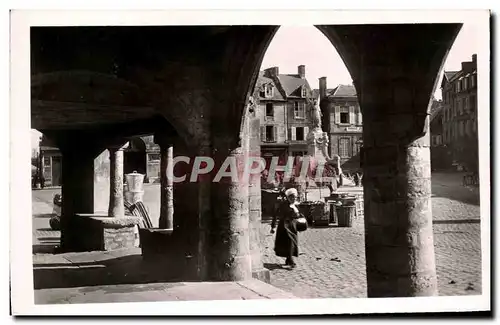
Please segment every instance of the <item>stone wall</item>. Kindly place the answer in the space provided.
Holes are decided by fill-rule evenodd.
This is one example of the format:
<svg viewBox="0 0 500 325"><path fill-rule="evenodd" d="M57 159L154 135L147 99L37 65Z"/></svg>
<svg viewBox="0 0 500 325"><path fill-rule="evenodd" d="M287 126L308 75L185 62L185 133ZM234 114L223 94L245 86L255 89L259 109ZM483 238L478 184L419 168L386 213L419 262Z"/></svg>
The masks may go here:
<svg viewBox="0 0 500 325"><path fill-rule="evenodd" d="M112 218L108 217L101 217L82 215L77 215L73 221L73 227L79 230L74 232L78 235L78 251L106 251L127 248L131 248L135 246L136 238L135 226L139 223L140 218L136 217Z"/></svg>
<svg viewBox="0 0 500 325"><path fill-rule="evenodd" d="M108 251L109 250L114 250L124 248L130 248L135 246L136 236L134 229L134 226L128 226L121 228L104 228L103 240L104 242L104 250Z"/></svg>

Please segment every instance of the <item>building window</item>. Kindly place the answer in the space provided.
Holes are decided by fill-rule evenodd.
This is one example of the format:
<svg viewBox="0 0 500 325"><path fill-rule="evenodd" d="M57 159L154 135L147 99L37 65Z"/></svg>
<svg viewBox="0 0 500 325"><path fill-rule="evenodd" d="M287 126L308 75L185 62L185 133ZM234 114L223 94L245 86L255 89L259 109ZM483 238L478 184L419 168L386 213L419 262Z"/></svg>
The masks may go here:
<svg viewBox="0 0 500 325"><path fill-rule="evenodd" d="M267 98L273 97L274 95L274 88L272 84L266 84L264 85L263 85L260 91L260 97Z"/></svg>
<svg viewBox="0 0 500 325"><path fill-rule="evenodd" d="M269 85L266 85L266 97L273 97L274 93L274 88L271 84L267 84Z"/></svg>
<svg viewBox="0 0 500 325"><path fill-rule="evenodd" d="M266 119L270 120L274 119L274 108L273 103L266 103L265 113Z"/></svg>
<svg viewBox="0 0 500 325"><path fill-rule="evenodd" d="M265 125L264 131L265 133L263 138L264 138L266 142L276 142L277 140L277 129L275 126L271 125L267 125L266 127Z"/></svg>
<svg viewBox="0 0 500 325"><path fill-rule="evenodd" d="M460 92L461 91L461 87L459 86L461 86L460 81L461 80L457 81L456 86L456 92Z"/></svg>
<svg viewBox="0 0 500 325"><path fill-rule="evenodd" d="M340 123L343 124L350 124L349 121L350 123L349 119L350 115L348 111L347 112L343 111L342 111L340 113Z"/></svg>
<svg viewBox="0 0 500 325"><path fill-rule="evenodd" d="M51 158L50 156L46 156L45 158L44 156L44 165L46 166L50 166L51 164Z"/></svg>
<svg viewBox="0 0 500 325"><path fill-rule="evenodd" d="M301 95L304 99L305 98L307 97L307 90L305 86L304 85L301 89Z"/></svg>
<svg viewBox="0 0 500 325"><path fill-rule="evenodd" d="M347 158L349 157L350 139L351 138L340 138L339 141L339 156L342 158Z"/></svg>
<svg viewBox="0 0 500 325"><path fill-rule="evenodd" d="M463 80L463 90L467 90L468 86L468 79L466 76Z"/></svg>
<svg viewBox="0 0 500 325"><path fill-rule="evenodd" d="M309 131L309 127L289 127L287 131L288 136L287 137L288 140L297 141L304 141Z"/></svg>
<svg viewBox="0 0 500 325"><path fill-rule="evenodd" d="M353 120L355 119L354 116L353 108L347 107L335 106L335 123L338 124L352 124L356 121Z"/></svg>
<svg viewBox="0 0 500 325"><path fill-rule="evenodd" d="M474 111L476 107L476 97L477 96L473 95L469 98L469 107L470 111L474 112Z"/></svg>
<svg viewBox="0 0 500 325"><path fill-rule="evenodd" d="M476 85L476 75L472 75L471 78L471 87L475 87Z"/></svg>
<svg viewBox="0 0 500 325"><path fill-rule="evenodd" d="M294 104L294 117L297 119L304 119L305 117L305 103L303 102L295 101Z"/></svg>
<svg viewBox="0 0 500 325"><path fill-rule="evenodd" d="M304 132L304 128L302 127L297 127L296 130L296 139L297 141L301 141L305 140Z"/></svg>

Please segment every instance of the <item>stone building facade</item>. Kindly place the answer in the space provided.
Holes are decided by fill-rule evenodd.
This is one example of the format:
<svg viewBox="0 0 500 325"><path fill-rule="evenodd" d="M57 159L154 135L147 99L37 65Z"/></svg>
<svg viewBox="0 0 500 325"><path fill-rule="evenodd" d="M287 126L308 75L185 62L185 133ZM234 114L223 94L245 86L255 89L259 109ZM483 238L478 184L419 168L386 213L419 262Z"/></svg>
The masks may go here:
<svg viewBox="0 0 500 325"><path fill-rule="evenodd" d="M44 181L44 186L61 186L62 182L62 156L58 148L46 137L42 136L39 146L41 168L40 168L43 175Z"/></svg>
<svg viewBox="0 0 500 325"><path fill-rule="evenodd" d="M462 62L461 71L445 71L441 85L443 108L443 143L451 150L453 162L453 166L460 169L464 167L472 171L477 170L478 158L478 148L477 115L478 110L477 103L477 56L474 54L471 61Z"/></svg>
<svg viewBox="0 0 500 325"><path fill-rule="evenodd" d="M354 172L360 170L360 152L362 144L362 136L363 130L362 123L362 115L354 85L339 85L332 89L328 89L326 77L322 77L319 81L319 90L320 106L323 113L323 124L326 132L328 132L330 145L329 150L329 155L339 155L342 169L346 172Z"/></svg>
<svg viewBox="0 0 500 325"><path fill-rule="evenodd" d="M160 169L160 148L153 140L154 136L149 136L135 137L130 139L130 144L128 148L124 150L124 174L136 171L145 175L145 181L150 183L159 181ZM45 182L45 186L60 186L62 174L62 156L58 147L49 140L46 136L42 136L40 144L40 149L41 161L43 174ZM109 154L108 150L104 150L94 161L94 176L97 182L101 179L109 179Z"/></svg>
<svg viewBox="0 0 500 325"><path fill-rule="evenodd" d="M452 163L452 157L451 152L448 147L444 144L443 139L443 104L442 100L436 100L434 99L431 105L430 114L430 124L431 146L430 150L431 152L431 166L433 170L442 170L449 169Z"/></svg>
<svg viewBox="0 0 500 325"><path fill-rule="evenodd" d="M261 156L265 158L268 166L272 157L280 157L280 165L284 165L289 156L304 156L307 152L306 138L311 126L311 113L313 106L313 93L305 75L305 65L300 65L296 74L279 74L279 67L273 67L260 72L253 93L256 103L256 117L260 120Z"/></svg>

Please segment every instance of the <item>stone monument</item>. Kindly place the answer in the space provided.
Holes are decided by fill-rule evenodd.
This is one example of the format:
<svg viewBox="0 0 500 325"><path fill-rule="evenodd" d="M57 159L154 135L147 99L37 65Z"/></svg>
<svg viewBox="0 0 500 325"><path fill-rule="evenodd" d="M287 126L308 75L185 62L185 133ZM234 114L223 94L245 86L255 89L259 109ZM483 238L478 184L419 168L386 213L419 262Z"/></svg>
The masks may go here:
<svg viewBox="0 0 500 325"><path fill-rule="evenodd" d="M308 146L308 155L310 160L317 166L323 165L323 171L326 165L333 166L337 175L341 175L340 157L336 155L332 157L328 154L328 148L329 142L328 137L328 133L322 130L321 118L322 116L318 101L315 99L312 115L312 128L306 139Z"/></svg>

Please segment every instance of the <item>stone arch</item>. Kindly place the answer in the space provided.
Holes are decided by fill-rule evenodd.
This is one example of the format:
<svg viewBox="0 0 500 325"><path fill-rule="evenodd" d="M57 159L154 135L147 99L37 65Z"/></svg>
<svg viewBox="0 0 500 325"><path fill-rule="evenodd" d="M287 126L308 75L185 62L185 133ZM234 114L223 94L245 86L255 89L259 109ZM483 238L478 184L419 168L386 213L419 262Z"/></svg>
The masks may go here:
<svg viewBox="0 0 500 325"><path fill-rule="evenodd" d="M147 174L147 167L146 146L144 141L140 136L129 138L129 145L124 151L124 173L126 174L134 172L134 171L145 175Z"/></svg>
<svg viewBox="0 0 500 325"><path fill-rule="evenodd" d="M113 124L145 124L140 121L152 122L156 118L153 128L163 124L162 119L166 119L178 135L186 142L190 137L186 131L185 126L172 116L168 110L158 110L149 93L142 88L139 84L115 75L88 70L61 70L33 75L31 79L31 91L32 103L31 117L33 127L43 130L50 130L67 129L69 123L76 129L85 128L89 125L100 125L105 126ZM48 115L46 111L51 111Z"/></svg>

